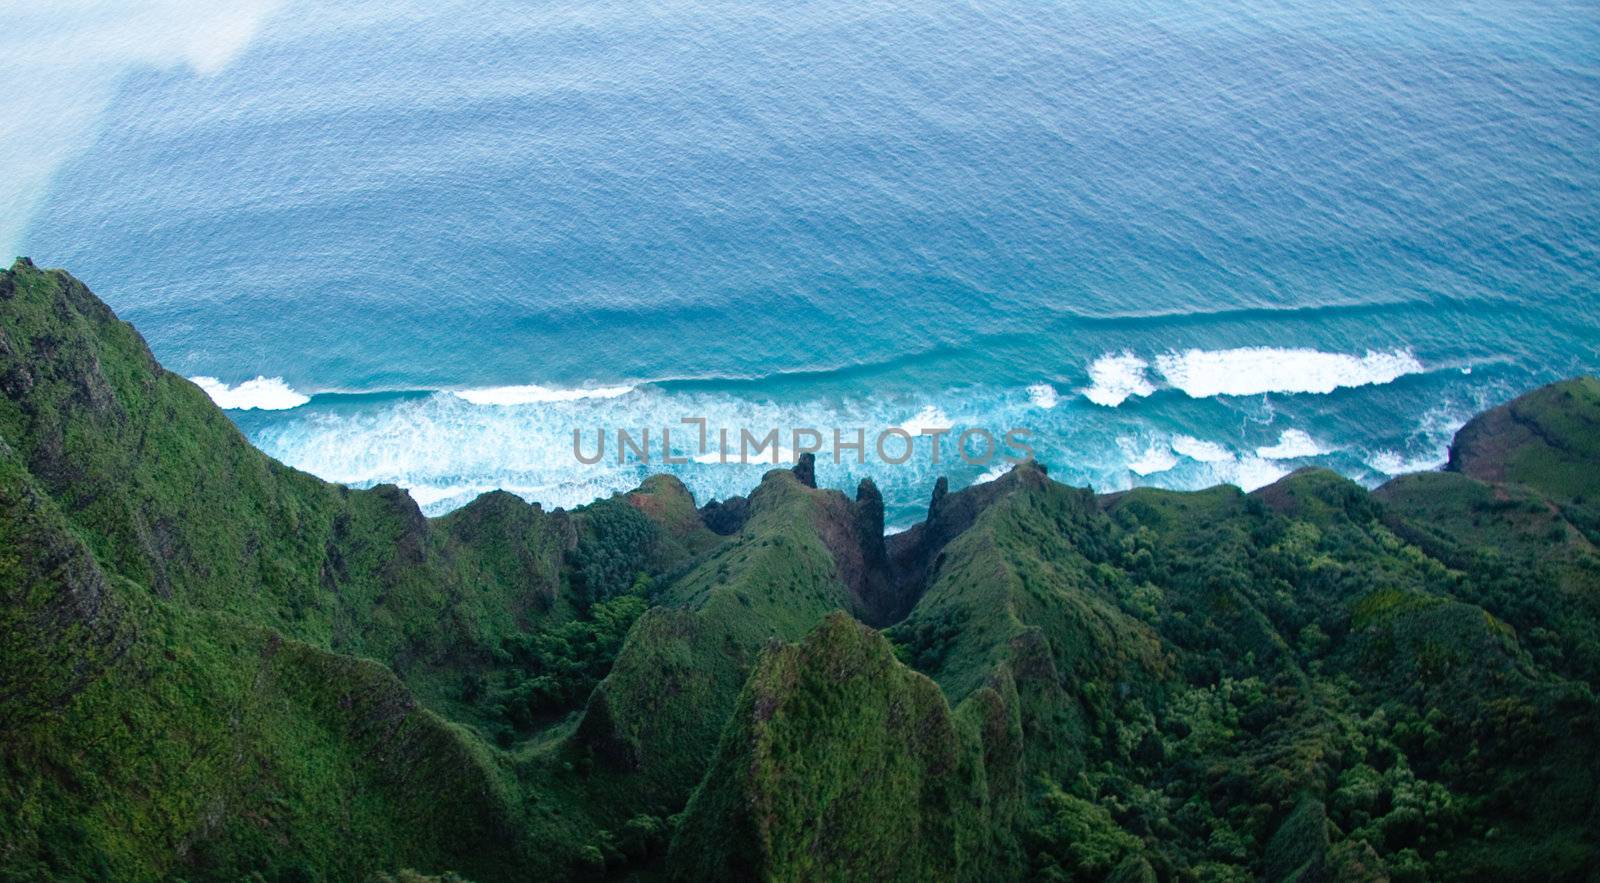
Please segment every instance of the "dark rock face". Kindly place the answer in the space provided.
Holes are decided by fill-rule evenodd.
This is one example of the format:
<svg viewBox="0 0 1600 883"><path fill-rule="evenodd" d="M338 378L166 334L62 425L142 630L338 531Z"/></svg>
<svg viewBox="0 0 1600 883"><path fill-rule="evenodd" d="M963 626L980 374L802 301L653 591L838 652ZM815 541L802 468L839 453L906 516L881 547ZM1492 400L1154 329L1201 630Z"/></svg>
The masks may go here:
<svg viewBox="0 0 1600 883"><path fill-rule="evenodd" d="M884 503L881 493L870 478L865 478L859 483L856 495L855 506L858 532L864 555L869 564L880 566L886 564L887 556L884 535Z"/></svg>
<svg viewBox="0 0 1600 883"><path fill-rule="evenodd" d="M735 534L743 527L750 515L749 499L739 494L722 501L711 500L699 510L706 527L719 535L728 536Z"/></svg>
<svg viewBox="0 0 1600 883"><path fill-rule="evenodd" d="M857 602L859 616L868 624L883 627L903 616L908 608L894 591L888 565L884 534L884 505L881 493L870 479L864 479L858 486L856 498L852 503L835 490L822 491L817 511L818 530L834 559L840 579L844 582Z"/></svg>
<svg viewBox="0 0 1600 883"><path fill-rule="evenodd" d="M1515 444L1513 436L1520 436L1525 442L1528 433L1518 431L1509 406L1502 406L1473 418L1458 432L1449 448L1446 470L1461 473L1480 480L1492 482L1505 480L1504 452Z"/></svg>
<svg viewBox="0 0 1600 883"><path fill-rule="evenodd" d="M854 504L854 513L857 536L865 578L864 603L870 613L870 622L881 627L899 620L908 613L915 596L899 590L890 568L886 539L884 535L885 519L883 498L875 483L869 477L859 483Z"/></svg>
<svg viewBox="0 0 1600 883"><path fill-rule="evenodd" d="M425 562L429 549L429 537L430 527L428 521L407 491L393 484L381 484L372 488L371 493L398 525L400 530L396 538L395 546L401 560L409 564L417 565Z"/></svg>
<svg viewBox="0 0 1600 883"><path fill-rule="evenodd" d="M931 582L939 551L951 540L969 528L979 515L1000 497L1020 487L1046 483L1048 479L1042 466L1031 460L1020 464L999 479L969 487L954 493L949 492L947 478L941 476L936 482L930 502L927 520L904 532L887 539L886 552L895 593L906 610L914 605L920 592Z"/></svg>
<svg viewBox="0 0 1600 883"><path fill-rule="evenodd" d="M815 471L815 455L808 452L800 455L792 471L796 477L802 484L812 488L816 488Z"/></svg>
<svg viewBox="0 0 1600 883"><path fill-rule="evenodd" d="M883 597L888 578L882 567L874 567L868 555L868 547L863 541L867 531L860 522L859 508L839 491L829 489L812 492L813 521L818 536L832 557L839 580L843 583L853 601L853 612L870 624L881 624L887 610Z"/></svg>

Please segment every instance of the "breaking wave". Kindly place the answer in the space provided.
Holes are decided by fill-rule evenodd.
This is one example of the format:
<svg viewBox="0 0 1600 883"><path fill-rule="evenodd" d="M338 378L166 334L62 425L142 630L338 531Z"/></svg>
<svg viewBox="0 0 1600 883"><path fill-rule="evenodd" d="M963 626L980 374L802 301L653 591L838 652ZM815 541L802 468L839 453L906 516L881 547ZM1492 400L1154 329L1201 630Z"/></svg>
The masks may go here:
<svg viewBox="0 0 1600 883"><path fill-rule="evenodd" d="M1251 347L1223 350L1192 349L1156 357L1155 366L1167 384L1194 398L1221 396L1247 396L1274 393L1329 393L1337 389L1389 383L1399 377L1424 371L1422 364L1409 351L1367 352L1360 356L1315 350L1268 347Z"/></svg>
<svg viewBox="0 0 1600 883"><path fill-rule="evenodd" d="M1150 363L1139 357L1125 352L1117 355L1103 355L1092 363L1089 367L1091 385L1083 391L1084 396L1096 404L1108 407L1116 407L1132 396L1148 396L1156 390L1146 375Z"/></svg>
<svg viewBox="0 0 1600 883"><path fill-rule="evenodd" d="M1307 433L1298 429L1283 430L1276 444L1257 447L1256 454L1260 458L1270 460L1284 460L1316 457L1332 452L1319 444Z"/></svg>
<svg viewBox="0 0 1600 883"><path fill-rule="evenodd" d="M509 386L469 389L452 391L452 395L475 405L506 406L553 402L565 402L595 399L617 398L634 392L635 388L631 386L619 386L565 389L548 387L540 385L514 385Z"/></svg>
<svg viewBox="0 0 1600 883"><path fill-rule="evenodd" d="M1162 387L1179 390L1192 398L1306 393L1325 394L1338 389L1390 383L1402 376L1424 372L1424 366L1409 350L1369 351L1361 355L1272 347L1249 347L1221 350L1192 349L1155 356L1154 362L1127 352L1103 355L1088 366L1090 385L1082 393L1091 403L1115 408L1131 397L1146 397ZM1151 378L1152 370L1163 381L1159 387Z"/></svg>
<svg viewBox="0 0 1600 883"><path fill-rule="evenodd" d="M309 402L311 398L293 389L280 377L269 378L262 376L231 386L214 377L202 375L188 378L204 390L219 407L228 410L286 410L299 407Z"/></svg>

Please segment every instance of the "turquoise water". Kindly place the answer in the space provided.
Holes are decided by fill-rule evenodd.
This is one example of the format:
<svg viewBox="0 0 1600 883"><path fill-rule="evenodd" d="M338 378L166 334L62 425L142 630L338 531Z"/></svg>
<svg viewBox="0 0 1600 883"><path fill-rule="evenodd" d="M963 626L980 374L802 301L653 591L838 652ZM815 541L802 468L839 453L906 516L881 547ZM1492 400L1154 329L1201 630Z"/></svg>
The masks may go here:
<svg viewBox="0 0 1600 883"><path fill-rule="evenodd" d="M571 430L656 427L695 415L729 428L1025 427L1054 476L1094 487L1259 485L1303 464L1325 464L1366 483L1442 461L1447 438L1468 414L1547 381L1600 368L1600 6L1569 2L942 2L384 3L339 12L260 0L237 18L126 22L115 4L24 17L19 37L56 42L7 70L6 110L45 121L0 140L0 171L13 171L13 250L74 271L141 330L166 366L209 385L253 442L284 461L337 481L402 483L436 513L497 486L555 505L576 505L669 467L703 499L748 490L763 466L577 463ZM993 468L960 462L948 437L940 465L924 449L904 465L821 462L820 481L843 488L875 475L899 525L918 518L937 474L961 486Z"/></svg>

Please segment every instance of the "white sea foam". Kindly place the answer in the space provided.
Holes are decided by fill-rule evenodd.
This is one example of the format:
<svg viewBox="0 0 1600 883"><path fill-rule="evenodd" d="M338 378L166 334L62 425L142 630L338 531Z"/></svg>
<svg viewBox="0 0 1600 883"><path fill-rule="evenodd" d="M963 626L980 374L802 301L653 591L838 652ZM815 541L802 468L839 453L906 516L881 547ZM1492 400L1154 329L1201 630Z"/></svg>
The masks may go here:
<svg viewBox="0 0 1600 883"><path fill-rule="evenodd" d="M1298 429L1289 429L1281 432L1277 444L1258 447L1255 452L1258 457L1270 460L1284 460L1319 456L1332 452L1318 443L1307 433Z"/></svg>
<svg viewBox="0 0 1600 883"><path fill-rule="evenodd" d="M949 429L954 425L948 415L941 409L936 406L929 405L922 408L914 417L899 424L898 428L914 436L921 434L924 430Z"/></svg>
<svg viewBox="0 0 1600 883"><path fill-rule="evenodd" d="M1172 448L1180 455L1201 463L1215 463L1232 461L1236 456L1223 445L1185 435L1177 435L1172 442Z"/></svg>
<svg viewBox="0 0 1600 883"><path fill-rule="evenodd" d="M1259 451L1219 434L1213 440L1166 432L1110 411L1098 424L1058 409L1042 411L1021 402L1016 390L963 391L959 411L887 395L792 400L756 398L720 391L681 391L650 386L628 395L582 398L550 397L511 407L484 407L453 393L381 399L359 408L320 399L271 421L254 421L253 440L269 454L322 477L359 486L389 481L407 488L430 515L451 510L490 488L503 488L549 506L574 506L636 487L649 473L672 472L684 480L701 501L748 493L772 466L771 454L738 464L739 427L764 435L770 427L780 429L779 464L793 462L791 430L812 426L824 435L824 451L818 454L818 484L850 491L865 476L877 481L897 523L919 518L935 480L946 474L955 486L999 478L1007 469L999 460L969 466L954 454L955 438L946 438L941 462L933 463L925 441L903 465L884 464L874 449L875 427L900 425L911 432L957 424L999 428L1022 412L1032 416L1039 455L1059 481L1110 491L1146 484L1185 490L1231 482L1250 491L1284 476L1295 462L1264 456L1310 450L1292 433ZM1427 434L1382 446L1411 454L1430 451L1453 421L1441 414L1426 421ZM834 428L853 441L855 427L867 427L864 465L849 451L836 463L830 452ZM621 428L638 441L650 430L650 463L641 463L632 451L619 463L616 432ZM582 429L581 450L586 457L595 454L597 429L607 440L601 461L585 465L573 453L573 429ZM709 449L701 451L695 428L675 422L683 414L707 419ZM687 464L665 465L660 450L662 430L670 428L675 455L691 458ZM729 464L721 465L719 428L728 428Z"/></svg>
<svg viewBox="0 0 1600 883"><path fill-rule="evenodd" d="M1158 442L1142 444L1134 439L1124 437L1118 439L1118 446L1124 453L1127 469L1142 477L1170 470L1178 464L1178 458L1169 444Z"/></svg>
<svg viewBox="0 0 1600 883"><path fill-rule="evenodd" d="M1471 405L1458 404L1437 406L1424 413L1409 441L1399 449L1379 449L1365 458L1366 465L1379 473L1392 476L1415 472L1436 470L1444 466L1448 460L1449 445L1456 433L1472 415L1485 409L1491 404L1487 390L1480 390Z"/></svg>
<svg viewBox="0 0 1600 883"><path fill-rule="evenodd" d="M505 406L615 398L634 392L636 388L629 386L618 386L562 389L531 384L459 390L453 391L452 395L476 405L493 406Z"/></svg>
<svg viewBox="0 0 1600 883"><path fill-rule="evenodd" d="M449 485L445 486L417 485L406 487L407 491L419 506L426 509L445 502L458 502L464 504L479 495L495 488L490 486L476 484L472 485Z"/></svg>
<svg viewBox="0 0 1600 883"><path fill-rule="evenodd" d="M1000 479L1010 472L1013 467L1010 463L1001 462L992 466L973 480L972 485L981 484Z"/></svg>
<svg viewBox="0 0 1600 883"><path fill-rule="evenodd" d="M699 464L762 464L771 465L793 463L797 460L795 453L792 449L779 445L776 449L776 459L771 445L757 448L762 439L758 436L756 441L749 443L744 452L742 462L738 439L730 437L730 443L724 459L724 454L720 449L708 451L692 457L692 461Z"/></svg>
<svg viewBox="0 0 1600 883"><path fill-rule="evenodd" d="M1129 463L1129 469L1140 476L1144 476L1167 471L1177 465L1178 460L1169 449L1151 448Z"/></svg>
<svg viewBox="0 0 1600 883"><path fill-rule="evenodd" d="M310 401L309 397L294 390L280 377L269 378L262 376L231 386L211 376L196 376L189 379L202 388L220 408L236 410L285 410L298 407Z"/></svg>
<svg viewBox="0 0 1600 883"><path fill-rule="evenodd" d="M1290 470L1272 460L1258 456L1237 454L1221 444L1176 434L1172 439L1124 436L1116 439L1116 448L1122 456L1114 462L1114 470L1122 475L1121 481L1113 472L1094 484L1100 490L1116 490L1141 485L1151 485L1179 490L1197 490L1220 484L1233 484L1248 492L1269 484L1288 474ZM1135 477L1131 482L1126 479L1130 473Z"/></svg>
<svg viewBox="0 0 1600 883"><path fill-rule="evenodd" d="M1147 361L1129 353L1102 355L1089 366L1091 385L1082 392L1093 403L1108 407L1116 407L1131 396L1148 396L1156 390L1146 375L1150 365Z"/></svg>
<svg viewBox="0 0 1600 883"><path fill-rule="evenodd" d="M1231 471L1231 482L1246 492L1252 491L1270 484L1289 474L1290 470L1273 461L1257 457L1245 457L1240 459Z"/></svg>
<svg viewBox="0 0 1600 883"><path fill-rule="evenodd" d="M1374 453L1365 459L1366 464L1376 471L1385 475L1394 476L1417 472L1436 470L1444 466L1449 458L1446 447L1435 450L1418 454L1412 454L1391 450L1382 450Z"/></svg>
<svg viewBox="0 0 1600 883"><path fill-rule="evenodd" d="M357 411L313 407L255 431L254 440L267 453L321 477L358 486L390 481L410 489L429 514L438 514L466 502L481 491L499 486L549 506L574 506L632 488L652 472L673 472L685 479L701 501L749 493L765 471L772 468L770 448L744 466L738 463L739 428L748 427L762 437L769 428L780 428L779 464L793 462L791 428L817 427L831 447L831 428L842 427L848 440L855 436L848 428L880 426L904 416L904 405L871 398L777 403L718 393L654 393L537 402L513 407L482 407L450 393L390 401ZM923 451L899 467L877 462L870 431L864 467L848 452L837 465L828 454L819 454L818 468L835 487L853 488L862 477L873 476L888 497L918 500L920 508L938 475L963 465L951 454L938 466ZM650 463L642 463L632 450L619 464L616 433L622 428L638 441L650 430ZM710 428L708 450L701 452L695 428L674 422L662 427L663 414L705 416ZM600 462L584 465L573 454L573 429L581 429L581 453L591 458L596 451L596 430L607 439ZM670 429L674 454L692 459L687 465L665 465L660 448L662 428ZM729 428L729 464L720 466L718 428ZM935 412L915 422L948 426L948 420Z"/></svg>
<svg viewBox="0 0 1600 883"><path fill-rule="evenodd" d="M1329 393L1336 389L1389 383L1402 376L1425 370L1413 354L1403 349L1384 352L1369 351L1361 356L1312 350L1269 347L1252 347L1223 350L1192 349L1156 357L1156 368L1168 384L1195 398L1256 395L1268 393Z"/></svg>
<svg viewBox="0 0 1600 883"><path fill-rule="evenodd" d="M1048 409L1054 408L1058 403L1060 399L1059 395L1053 386L1048 383L1040 383L1027 387L1030 403L1039 408Z"/></svg>

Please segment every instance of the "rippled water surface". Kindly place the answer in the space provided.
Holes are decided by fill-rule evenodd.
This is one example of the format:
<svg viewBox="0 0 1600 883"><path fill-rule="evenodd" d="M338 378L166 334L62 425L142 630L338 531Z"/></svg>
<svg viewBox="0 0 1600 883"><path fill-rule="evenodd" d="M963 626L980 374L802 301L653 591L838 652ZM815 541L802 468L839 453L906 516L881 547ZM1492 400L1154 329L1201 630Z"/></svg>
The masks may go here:
<svg viewBox="0 0 1600 883"><path fill-rule="evenodd" d="M35 120L0 137L11 250L74 271L140 329L168 368L200 379L262 449L332 480L403 483L434 512L497 485L561 506L633 485L656 465L576 462L572 429L658 427L694 415L718 427L1024 427L1055 476L1094 487L1260 485L1300 465L1326 464L1366 483L1442 461L1444 444L1466 414L1547 381L1600 368L1600 17L1592 2L943 2L381 3L338 12L264 0L204 14L156 3L134 18L114 4L37 5L12 26L25 49L4 61L7 118ZM924 450L903 465L822 462L820 480L843 488L874 474L901 524L917 518L938 473L961 485L991 470L957 460L950 440L938 466ZM673 467L702 499L746 490L763 469L693 461Z"/></svg>

